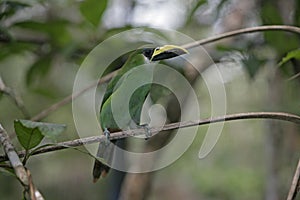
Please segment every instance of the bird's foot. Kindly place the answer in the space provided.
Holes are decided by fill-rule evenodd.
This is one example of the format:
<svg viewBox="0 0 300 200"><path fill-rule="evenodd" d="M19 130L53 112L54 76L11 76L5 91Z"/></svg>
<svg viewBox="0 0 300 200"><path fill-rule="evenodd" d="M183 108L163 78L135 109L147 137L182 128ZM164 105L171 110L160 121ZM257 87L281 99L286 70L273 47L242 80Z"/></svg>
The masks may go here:
<svg viewBox="0 0 300 200"><path fill-rule="evenodd" d="M141 124L143 125L138 125L145 130L145 140L148 140L152 135L152 134L150 130L150 128L148 124Z"/></svg>
<svg viewBox="0 0 300 200"><path fill-rule="evenodd" d="M110 131L106 128L105 128L103 133L106 138L105 144L106 144L107 147L110 143Z"/></svg>

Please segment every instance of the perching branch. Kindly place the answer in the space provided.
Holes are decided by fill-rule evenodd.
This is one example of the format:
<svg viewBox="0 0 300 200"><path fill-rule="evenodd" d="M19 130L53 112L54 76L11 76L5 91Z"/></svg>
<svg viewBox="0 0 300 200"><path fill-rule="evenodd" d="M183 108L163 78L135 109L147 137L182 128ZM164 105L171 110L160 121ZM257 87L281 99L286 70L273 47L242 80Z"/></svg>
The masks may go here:
<svg viewBox="0 0 300 200"><path fill-rule="evenodd" d="M38 199L39 200L43 200L43 198L41 194L35 187L32 180L29 170L26 169L23 165L8 136L5 130L0 123L0 140L6 155L6 156L9 160L13 169L14 169L15 174L20 181L23 186L24 186L26 194L27 193L28 193L32 200Z"/></svg>
<svg viewBox="0 0 300 200"><path fill-rule="evenodd" d="M162 131L165 131L188 127L197 126L221 122L238 120L245 119L273 119L292 122L300 125L300 116L292 114L279 112L251 112L247 113L241 113L222 116L210 118L202 120L197 120L181 122L174 123L168 124L162 127L153 127L148 130L154 135ZM71 147L75 147L80 146L87 144L98 143L107 139L103 135L99 136L95 136L63 142L41 148L32 154L40 154L59 150L64 149ZM145 134L144 128L140 129L134 129L126 131L115 132L110 135L110 140L114 140L128 137L132 136L136 136ZM5 161L9 158L3 155L0 158L0 162ZM19 157L24 157L25 151L18 152Z"/></svg>
<svg viewBox="0 0 300 200"><path fill-rule="evenodd" d="M292 183L290 189L287 199L288 200L294 200L296 197L300 189L300 160L299 158L298 164L296 168Z"/></svg>

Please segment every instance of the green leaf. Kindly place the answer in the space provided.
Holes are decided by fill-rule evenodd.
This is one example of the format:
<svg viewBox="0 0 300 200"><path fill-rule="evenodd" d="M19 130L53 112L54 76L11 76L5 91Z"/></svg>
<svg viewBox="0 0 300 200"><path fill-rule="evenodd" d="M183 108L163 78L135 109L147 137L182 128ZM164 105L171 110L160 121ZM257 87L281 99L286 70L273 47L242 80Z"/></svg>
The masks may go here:
<svg viewBox="0 0 300 200"><path fill-rule="evenodd" d="M0 38L4 40L10 41L14 40L13 39L11 35L8 31L8 29L0 26Z"/></svg>
<svg viewBox="0 0 300 200"><path fill-rule="evenodd" d="M289 51L294 48L297 48L298 44L299 43L298 38L293 35L288 35L287 33L280 31L266 31L265 33L264 31L264 36L267 43L277 50L278 54L283 54L288 51ZM263 3L261 14L261 17L264 25L283 24L283 20L280 14L280 8L275 4L271 1L267 1Z"/></svg>
<svg viewBox="0 0 300 200"><path fill-rule="evenodd" d="M299 27L300 25L300 0L296 0L295 3L294 7L295 5L295 11L293 12L296 12L292 15L294 15L294 25Z"/></svg>
<svg viewBox="0 0 300 200"><path fill-rule="evenodd" d="M10 42L8 46L8 44L0 44L0 61L1 61L10 57L11 56L18 54L20 54L29 50L29 51L33 49L33 46L31 44L19 43L14 42Z"/></svg>
<svg viewBox="0 0 300 200"><path fill-rule="evenodd" d="M282 24L283 22L283 21L278 8L272 1L267 1L263 3L261 13L261 17L264 25L265 24Z"/></svg>
<svg viewBox="0 0 300 200"><path fill-rule="evenodd" d="M3 174L16 177L15 173L14 172L13 168L9 167L7 167L1 166L0 169L0 173Z"/></svg>
<svg viewBox="0 0 300 200"><path fill-rule="evenodd" d="M67 127L63 124L56 124L52 123L38 122L27 120L19 120L23 125L29 128L36 128L36 127L40 130L43 135L47 137L54 138L61 134L66 128Z"/></svg>
<svg viewBox="0 0 300 200"><path fill-rule="evenodd" d="M24 3L13 1L4 1L0 2L0 20L4 18L6 18L14 14L19 10L24 8L29 7L29 5Z"/></svg>
<svg viewBox="0 0 300 200"><path fill-rule="evenodd" d="M186 24L189 24L192 20L192 19L196 12L202 5L207 3L207 0L198 0L196 3L196 4L192 9L188 15L186 22Z"/></svg>
<svg viewBox="0 0 300 200"><path fill-rule="evenodd" d="M222 8L226 5L226 2L228 5L228 0L220 0L220 1L217 6L216 8L216 12L215 21L219 19L222 12L221 13Z"/></svg>
<svg viewBox="0 0 300 200"><path fill-rule="evenodd" d="M253 54L248 54L250 55L245 55L241 60L242 63L246 69L251 79L253 79L261 67L265 62L264 60L260 59L256 56Z"/></svg>
<svg viewBox="0 0 300 200"><path fill-rule="evenodd" d="M285 57L283 57L281 61L278 65L281 66L287 62L292 59L300 59L300 48L289 52Z"/></svg>
<svg viewBox="0 0 300 200"><path fill-rule="evenodd" d="M19 27L26 29L29 29L33 31L42 33L46 34L50 37L49 39L55 43L57 45L63 46L67 44L71 41L71 38L69 33L67 29L67 25L71 24L68 21L64 20L54 20L45 22L32 21L28 21L20 22L13 25Z"/></svg>
<svg viewBox="0 0 300 200"><path fill-rule="evenodd" d="M52 61L50 56L45 56L40 58L29 68L29 69L26 75L26 83L28 87L32 86L32 85L40 80L42 80L48 72L51 66L51 61Z"/></svg>
<svg viewBox="0 0 300 200"><path fill-rule="evenodd" d="M27 150L28 150L35 147L40 144L40 143L44 137L41 133L38 128L29 128L24 125L20 120L15 120L14 125L15 131L17 135L17 137L21 145Z"/></svg>
<svg viewBox="0 0 300 200"><path fill-rule="evenodd" d="M84 0L80 5L80 10L83 16L90 22L95 26L97 26L98 25L107 6L107 0Z"/></svg>
<svg viewBox="0 0 300 200"><path fill-rule="evenodd" d="M53 139L63 132L65 130L66 126L61 124L57 124L40 122L36 122L28 120L15 120L14 125L17 136L19 141L23 147L27 150L31 149L35 147L40 144L41 141L45 136Z"/></svg>

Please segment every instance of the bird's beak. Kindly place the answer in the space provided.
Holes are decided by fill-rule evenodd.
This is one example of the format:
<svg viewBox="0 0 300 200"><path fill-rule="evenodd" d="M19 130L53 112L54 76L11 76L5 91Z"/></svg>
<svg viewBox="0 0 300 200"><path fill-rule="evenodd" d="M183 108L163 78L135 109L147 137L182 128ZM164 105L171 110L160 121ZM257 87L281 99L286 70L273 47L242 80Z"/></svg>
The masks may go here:
<svg viewBox="0 0 300 200"><path fill-rule="evenodd" d="M153 51L152 55L150 59L150 61L155 61L167 59L179 56L180 55L187 54L188 52L187 50L179 46L171 45L166 45L164 46L155 48Z"/></svg>

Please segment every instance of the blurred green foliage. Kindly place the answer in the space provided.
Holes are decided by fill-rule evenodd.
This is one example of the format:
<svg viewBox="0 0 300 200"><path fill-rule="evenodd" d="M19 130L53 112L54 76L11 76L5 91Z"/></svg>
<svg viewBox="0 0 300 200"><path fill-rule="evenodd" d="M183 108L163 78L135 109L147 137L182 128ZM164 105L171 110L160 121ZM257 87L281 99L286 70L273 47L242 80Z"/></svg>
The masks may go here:
<svg viewBox="0 0 300 200"><path fill-rule="evenodd" d="M86 19L92 23L96 28L98 25L105 10L107 6L107 0L100 1L94 0L86 0L88 1L83 1L80 6L80 10Z"/></svg>
<svg viewBox="0 0 300 200"><path fill-rule="evenodd" d="M1 8L0 20L11 16L17 12L18 11L30 6L30 5L21 2L13 1L4 1L0 2L0 10Z"/></svg>
<svg viewBox="0 0 300 200"><path fill-rule="evenodd" d="M38 1L15 1L1 0L0 5L0 75L6 85L18 93L32 116L72 93L73 82L80 64L91 50L99 43L117 33L137 27L149 28L147 24L136 25L133 19L138 9L142 9L144 16L135 16L141 18L147 18L147 10L154 6L158 11L152 15L153 23L161 12L171 12L162 9L166 2L177 5L177 14L184 13L182 23L174 28L198 40L210 36L222 20L234 12L234 2L229 0L222 0L217 2L206 0L174 1L157 1L145 2L137 0L119 1L115 0L53 1L42 0ZM265 126L261 121L227 123L221 138L213 152L206 159L198 160L197 155L207 127L201 127L198 136L190 149L178 160L170 166L158 171L153 181L153 190L149 197L155 199L172 199L172 193L192 199L250 199L264 199L266 170L265 172L264 141ZM232 56L238 54L238 60L245 72L231 77L230 81L226 82L228 113L252 111L266 111L267 80L270 74L270 67L275 70L278 64L283 65L279 69L284 80L300 72L299 66L299 36L273 30L251 38L244 36L238 37L232 43L206 48L213 60L221 63L224 55ZM92 159L88 156L72 150L33 157L27 165L32 174L35 183L47 199L97 199L106 197L109 179L92 185L91 176ZM0 100L0 122L8 131L18 149L29 149L49 142L38 128L28 128L18 121L15 125L17 137L14 133L14 119L25 119L19 109L4 94ZM300 27L300 0L295 0L293 10L288 12L293 14L293 18L287 23L282 8L272 1L261 1L252 12L258 19L254 24L291 24ZM299 146L300 136L292 133L299 130L292 125L283 123L287 133L285 141L288 144L282 155L288 159L282 173L286 183L290 183ZM67 131L57 137L58 142L78 138L73 118L71 105L67 105L46 117L44 121L67 125ZM298 79L283 83L284 101L278 110L300 114L299 106ZM4 199L21 199L23 189L13 177L0 173L0 182L4 183L0 189L0 196ZM210 117L210 97L203 80L194 84L204 117ZM20 138L20 131L31 132L37 141L28 143L28 139ZM285 185L283 191L285 195L289 185ZM108 54L114 54L113 50L107 48ZM180 23L177 16L170 16ZM164 37L158 29L157 33ZM115 62L125 62L121 59ZM229 63L236 63L233 59ZM240 27L247 26L241 23Z"/></svg>

